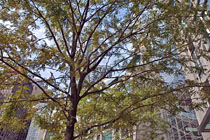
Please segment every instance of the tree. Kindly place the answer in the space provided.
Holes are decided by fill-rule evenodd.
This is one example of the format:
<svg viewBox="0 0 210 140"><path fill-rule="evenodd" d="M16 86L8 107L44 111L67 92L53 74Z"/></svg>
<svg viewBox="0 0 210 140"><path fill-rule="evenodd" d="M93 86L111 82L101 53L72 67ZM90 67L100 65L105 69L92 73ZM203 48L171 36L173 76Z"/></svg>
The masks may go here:
<svg viewBox="0 0 210 140"><path fill-rule="evenodd" d="M191 85L183 84L183 81L178 81L181 87L169 86L161 74L182 74L181 68L186 61L190 61L188 56L178 57L182 53L188 51L188 35L192 43L196 37L191 33L197 33L200 23L195 21L192 25L184 26L186 19L192 19L192 13L196 13L197 9L192 7L189 3L184 1L180 3L144 0L134 0L130 1L124 0L71 0L3 0L0 2L1 12L0 16L1 22L0 33L1 37L0 44L0 55L1 89L10 89L17 81L10 72L14 71L22 81L28 82L32 83L42 90L39 96L27 96L27 98L19 96L11 96L4 99L2 108L6 110L12 110L11 105L22 105L27 106L28 112L26 119L29 119L35 115L41 127L57 134L57 139L73 140L87 135L89 130L100 130L101 126L110 125L116 127L124 125L128 122L136 123L139 119L139 112L147 110L154 112L160 108L164 108L173 112L174 108L179 108L176 104L180 103L180 99L173 92L188 92L188 87L192 87ZM47 105L43 108L34 108L33 105L43 100ZM45 76L45 72L52 72L50 78ZM48 88L47 90L40 85L40 82L44 83ZM99 73L94 79L90 75ZM1 123L9 123L8 118L6 122L2 120ZM38 115L37 110L43 110Z"/></svg>

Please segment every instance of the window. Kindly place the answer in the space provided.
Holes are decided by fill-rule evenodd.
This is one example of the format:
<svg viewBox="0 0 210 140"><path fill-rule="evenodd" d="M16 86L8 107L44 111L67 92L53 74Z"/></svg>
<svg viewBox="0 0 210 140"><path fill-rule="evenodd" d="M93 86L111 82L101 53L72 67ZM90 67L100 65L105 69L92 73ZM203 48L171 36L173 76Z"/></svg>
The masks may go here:
<svg viewBox="0 0 210 140"><path fill-rule="evenodd" d="M181 140L186 140L185 137L182 137Z"/></svg>
<svg viewBox="0 0 210 140"><path fill-rule="evenodd" d="M195 136L201 136L201 135L198 131L194 131L193 134Z"/></svg>
<svg viewBox="0 0 210 140"><path fill-rule="evenodd" d="M210 92L210 83L208 79L205 80L207 81L205 81L203 86L204 86L202 89L203 92L207 94L209 94Z"/></svg>
<svg viewBox="0 0 210 140"><path fill-rule="evenodd" d="M208 52L210 52L210 36L208 35L206 35L206 41L205 45L207 53Z"/></svg>
<svg viewBox="0 0 210 140"><path fill-rule="evenodd" d="M187 136L186 139L188 140L192 140L190 136Z"/></svg>
<svg viewBox="0 0 210 140"><path fill-rule="evenodd" d="M175 118L174 120L172 117L171 123L174 127L176 124Z"/></svg>
<svg viewBox="0 0 210 140"><path fill-rule="evenodd" d="M100 135L98 135L97 138L97 140L100 140Z"/></svg>
<svg viewBox="0 0 210 140"><path fill-rule="evenodd" d="M193 43L190 43L189 45L189 49L191 53L191 55L194 54L195 48Z"/></svg>
<svg viewBox="0 0 210 140"><path fill-rule="evenodd" d="M112 140L112 131L110 131L112 130L108 131L104 133L103 132L103 136L102 140Z"/></svg>
<svg viewBox="0 0 210 140"><path fill-rule="evenodd" d="M181 120L178 124L178 128L181 129L182 127L183 126Z"/></svg>

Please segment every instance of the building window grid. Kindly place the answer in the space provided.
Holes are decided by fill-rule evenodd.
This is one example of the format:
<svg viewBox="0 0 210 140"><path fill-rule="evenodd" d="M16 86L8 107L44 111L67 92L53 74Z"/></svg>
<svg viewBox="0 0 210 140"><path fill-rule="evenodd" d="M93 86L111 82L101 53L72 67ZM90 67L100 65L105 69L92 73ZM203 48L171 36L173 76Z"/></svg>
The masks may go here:
<svg viewBox="0 0 210 140"><path fill-rule="evenodd" d="M198 139L202 140L202 139L199 133L197 131L195 135L195 132L186 132L184 128L184 127L188 126L189 127L194 128L199 125L197 123L195 120L191 120L188 118L187 118L180 116L180 118L174 117L172 117L171 122L173 121L174 122L174 118L175 119L175 123L173 123L175 125L172 126L171 133L173 134L170 134L170 139L174 140L178 139L176 140L183 140L181 139L188 140L198 140ZM182 128L180 129L178 128L180 128L179 124L182 124Z"/></svg>

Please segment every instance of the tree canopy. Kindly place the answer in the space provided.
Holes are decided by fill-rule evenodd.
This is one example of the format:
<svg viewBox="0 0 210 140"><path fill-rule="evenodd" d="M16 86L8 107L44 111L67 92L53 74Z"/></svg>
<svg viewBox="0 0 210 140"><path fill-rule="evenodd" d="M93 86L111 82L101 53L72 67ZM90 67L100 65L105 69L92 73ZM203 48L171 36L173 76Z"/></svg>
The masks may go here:
<svg viewBox="0 0 210 140"><path fill-rule="evenodd" d="M183 78L174 82L169 82L165 79L170 75L183 75L183 67L192 60L187 54L189 50L188 47L190 43L201 41L203 38L201 35L205 30L203 23L197 18L204 15L196 10L206 10L206 6L200 7L195 7L188 1L177 1L125 0L2 0L0 3L0 73L1 82L0 89L4 90L8 90L18 83L31 83L41 89L40 95L28 95L25 87L20 85L17 94L5 96L2 100L1 110L4 110L1 116L0 123L6 125L11 122L11 117L17 119L14 125L17 125L18 121L23 121L31 118L35 116L36 120L40 127L49 131L55 134L56 139L72 140L90 136L89 131L95 131L100 132L106 125L117 129L122 127L126 128L133 127L137 122L154 121L150 124L155 125L159 119L154 120L148 119L158 113L160 109L165 109L172 113L180 109L179 104L185 99L184 97L194 93L190 88L194 83L187 81ZM27 109L26 118L21 118L15 117L15 111L19 106L23 106ZM198 71L199 67L184 67L191 72ZM33 107L40 102L45 102L45 107ZM201 51L202 56L209 60L209 56L205 55L205 51ZM176 95L180 93L185 93L181 99ZM42 87L40 83L45 84Z"/></svg>

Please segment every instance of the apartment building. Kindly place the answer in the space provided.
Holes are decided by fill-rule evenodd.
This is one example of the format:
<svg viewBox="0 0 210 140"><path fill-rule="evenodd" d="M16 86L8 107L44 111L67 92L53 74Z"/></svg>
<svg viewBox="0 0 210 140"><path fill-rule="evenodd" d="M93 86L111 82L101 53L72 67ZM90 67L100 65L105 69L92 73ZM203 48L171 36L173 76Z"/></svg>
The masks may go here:
<svg viewBox="0 0 210 140"><path fill-rule="evenodd" d="M194 43L190 44L189 49L188 55L190 55L192 59L192 62L188 64L192 66L198 67L201 69L200 70L194 73L185 73L187 79L193 80L198 82L203 84L202 85L201 87L195 87L194 90L198 93L192 95L192 100L194 103L198 103L202 102L206 103L206 107L202 107L204 108L201 110L196 110L195 112L199 123L199 127L198 130L202 133L204 140L206 140L210 139L210 107L208 94L210 94L210 82L209 84L210 78L210 72L209 74L210 66L210 62L205 59L200 53L200 49L203 49L207 51L208 52L210 52L210 39L208 36L205 43L201 42L200 44L196 43Z"/></svg>
<svg viewBox="0 0 210 140"><path fill-rule="evenodd" d="M195 42L190 42L188 47L188 51L187 55L190 56L192 61L187 64L190 66L196 67L199 69L195 72L190 72L184 71L185 73L185 77L188 79L202 83L202 87L195 87L194 89L196 92L196 94L193 94L191 98L193 103L198 103L202 102L206 104L207 105L201 109L203 110L195 110L195 112L199 125L198 130L202 135L204 140L210 140L210 99L210 81L210 60L209 62L208 58L210 55L210 25L208 24L210 20L210 17L208 13L210 10L210 1L208 0L196 0L191 2L194 7L201 7L201 8L205 6L206 8L205 10L203 9L197 12L199 18L197 19L202 22L205 29L205 32L204 32L197 37L199 41ZM204 54L202 53L205 52Z"/></svg>
<svg viewBox="0 0 210 140"><path fill-rule="evenodd" d="M0 140L42 140L44 139L40 137L44 137L45 133L45 131L34 125L33 120L28 120L26 123L26 127L17 132L7 129L0 128ZM16 92L19 92L20 87L25 87L26 91L23 91L26 93L35 95L43 92L34 84L30 82L22 82L16 84L10 89L0 90L0 104L4 104L4 102L1 102L1 100L9 95L12 96L16 94ZM21 107L17 110L17 111L15 115L17 117L23 117L24 119L24 115L27 111L27 108ZM12 74L14 78L16 78L18 77L14 71ZM33 137L30 135L33 135L35 133L37 134ZM45 88L42 84L40 81L40 85ZM40 138L37 138L38 137Z"/></svg>
<svg viewBox="0 0 210 140"><path fill-rule="evenodd" d="M32 118L30 125L28 129L28 131L27 135L26 140L45 140L45 136L47 132L47 130L44 130L42 129L38 126L37 126L34 120L34 118ZM34 85L33 88L34 89L32 93L32 94L36 95L37 94L42 93L41 89L36 86L38 85ZM45 106L45 103L40 103L36 105L36 107L40 107L40 108ZM44 87L44 84L43 86L41 82L40 85L46 89L46 87Z"/></svg>
<svg viewBox="0 0 210 140"><path fill-rule="evenodd" d="M25 140L27 135L28 129L29 126L31 121L29 119L26 124L26 128L24 129L22 129L18 132L14 132L10 130L3 130L1 127L0 132L0 140ZM4 90L0 91L1 93L1 98L2 100L5 96L10 95L14 95L17 91L20 85L21 84L17 84L10 90ZM20 107L17 111L15 115L17 117L22 117L20 118L24 117L24 115L27 111L27 109L23 107ZM21 85L23 85L28 88L27 89L26 91L28 94L32 94L33 88L33 87L31 83L24 83Z"/></svg>

